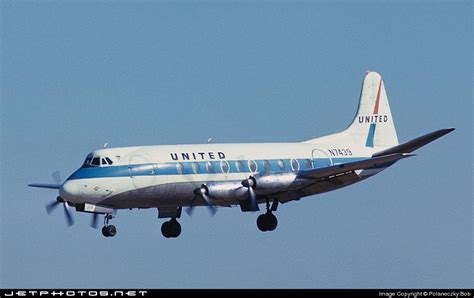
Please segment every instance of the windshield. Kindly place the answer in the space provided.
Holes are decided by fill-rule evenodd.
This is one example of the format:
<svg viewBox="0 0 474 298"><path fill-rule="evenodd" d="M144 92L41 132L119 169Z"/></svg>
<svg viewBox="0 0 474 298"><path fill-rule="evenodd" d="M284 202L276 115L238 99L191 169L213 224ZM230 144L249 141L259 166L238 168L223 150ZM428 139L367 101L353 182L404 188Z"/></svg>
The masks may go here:
<svg viewBox="0 0 474 298"><path fill-rule="evenodd" d="M90 163L93 157L92 153L88 154L83 164L83 166L89 166Z"/></svg>
<svg viewBox="0 0 474 298"><path fill-rule="evenodd" d="M88 154L82 166L83 167L93 167L108 166L113 164L113 161L108 157L95 156L91 153L89 154Z"/></svg>

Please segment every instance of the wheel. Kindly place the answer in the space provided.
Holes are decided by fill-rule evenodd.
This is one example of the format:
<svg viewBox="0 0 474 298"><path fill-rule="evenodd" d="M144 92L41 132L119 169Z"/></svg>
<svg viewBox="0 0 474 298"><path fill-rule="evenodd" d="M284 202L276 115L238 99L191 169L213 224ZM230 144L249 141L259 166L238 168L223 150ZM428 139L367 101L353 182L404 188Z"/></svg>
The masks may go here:
<svg viewBox="0 0 474 298"><path fill-rule="evenodd" d="M171 233L171 222L167 221L162 224L161 229L162 235L166 238L170 238L172 234Z"/></svg>
<svg viewBox="0 0 474 298"><path fill-rule="evenodd" d="M271 212L267 212L267 213L259 215L257 219L257 226L259 230L263 232L268 231L272 231L276 229L278 222L276 216Z"/></svg>
<svg viewBox="0 0 474 298"><path fill-rule="evenodd" d="M115 236L117 231L115 226L113 225L108 225L106 228L106 229L108 236L109 237L113 237Z"/></svg>
<svg viewBox="0 0 474 298"><path fill-rule="evenodd" d="M109 226L105 226L102 228L102 232L103 236L107 237L111 237L115 236L117 231L115 226L111 225L107 225Z"/></svg>
<svg viewBox="0 0 474 298"><path fill-rule="evenodd" d="M107 226L104 226L102 229L102 233L104 237L109 237L107 230Z"/></svg>
<svg viewBox="0 0 474 298"><path fill-rule="evenodd" d="M260 231L264 232L268 230L265 214L262 214L258 216L257 221L257 226Z"/></svg>
<svg viewBox="0 0 474 298"><path fill-rule="evenodd" d="M170 223L171 237L174 238L178 237L181 233L181 227L180 223L175 220L171 220Z"/></svg>
<svg viewBox="0 0 474 298"><path fill-rule="evenodd" d="M267 231L271 231L275 230L278 224L278 221L276 217L273 213L269 212L264 216L266 217L265 220L267 224Z"/></svg>
<svg viewBox="0 0 474 298"><path fill-rule="evenodd" d="M172 219L172 220L165 222L162 224L161 229L162 235L166 238L174 238L178 237L181 233L181 225L175 220L177 219Z"/></svg>

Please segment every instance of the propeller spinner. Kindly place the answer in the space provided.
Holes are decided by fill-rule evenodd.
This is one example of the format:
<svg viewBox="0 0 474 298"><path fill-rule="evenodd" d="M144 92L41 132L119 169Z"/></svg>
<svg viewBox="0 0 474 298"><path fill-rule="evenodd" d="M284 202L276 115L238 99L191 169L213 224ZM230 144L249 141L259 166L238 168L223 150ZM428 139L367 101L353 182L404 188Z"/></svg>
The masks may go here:
<svg viewBox="0 0 474 298"><path fill-rule="evenodd" d="M212 217L213 216L214 216L217 211L217 208L213 205L212 200L209 196L209 191L206 185L204 184L200 186L202 187L197 188L193 191L194 195L193 199L192 200L192 205L188 208L186 210L187 214L191 217L194 211L195 205L193 205L196 199L200 197L206 202L208 210Z"/></svg>

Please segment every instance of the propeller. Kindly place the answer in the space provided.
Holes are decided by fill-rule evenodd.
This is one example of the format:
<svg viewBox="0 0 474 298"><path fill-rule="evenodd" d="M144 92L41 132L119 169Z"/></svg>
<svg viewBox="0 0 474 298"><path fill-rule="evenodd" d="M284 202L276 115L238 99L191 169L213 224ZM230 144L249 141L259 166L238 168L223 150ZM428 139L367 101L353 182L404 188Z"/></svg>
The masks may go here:
<svg viewBox="0 0 474 298"><path fill-rule="evenodd" d="M46 205L45 207L48 214L51 214L58 206L58 205L62 203L63 205L64 212L67 225L70 226L74 224L74 220L70 211L67 203L64 199L59 196L58 196L55 201L53 201L47 204Z"/></svg>
<svg viewBox="0 0 474 298"><path fill-rule="evenodd" d="M52 176L53 178L56 183L56 184L60 185L62 184L62 180L60 174L60 172L58 170L54 172L53 171Z"/></svg>
<svg viewBox="0 0 474 298"><path fill-rule="evenodd" d="M191 201L191 205L189 207L185 208L185 210L188 215L188 216L192 216L193 215L195 206L194 203L197 198L197 196L194 196L192 200Z"/></svg>
<svg viewBox="0 0 474 298"><path fill-rule="evenodd" d="M201 187L197 188L193 191L194 195L194 196L191 202L191 206L185 210L189 216L192 216L195 207L194 203L196 199L200 197L206 202L208 210L212 217L213 216L214 216L217 211L217 208L213 205L212 200L209 196L208 193L208 189L204 183Z"/></svg>
<svg viewBox="0 0 474 298"><path fill-rule="evenodd" d="M254 210L258 210L257 197L254 188L257 186L255 178L251 176L248 176L250 177L246 179L241 182L242 186L247 188L248 190L248 198L250 202L250 203Z"/></svg>
<svg viewBox="0 0 474 298"><path fill-rule="evenodd" d="M72 226L74 224L74 220L72 216L72 213L70 212L68 204L62 197L58 196L55 200L45 205L45 208L48 214L50 214L60 205L58 204L63 204L64 215L65 215L66 222L68 226ZM55 182L58 186L62 185L62 181L61 176L59 171L56 171L52 173L52 177Z"/></svg>

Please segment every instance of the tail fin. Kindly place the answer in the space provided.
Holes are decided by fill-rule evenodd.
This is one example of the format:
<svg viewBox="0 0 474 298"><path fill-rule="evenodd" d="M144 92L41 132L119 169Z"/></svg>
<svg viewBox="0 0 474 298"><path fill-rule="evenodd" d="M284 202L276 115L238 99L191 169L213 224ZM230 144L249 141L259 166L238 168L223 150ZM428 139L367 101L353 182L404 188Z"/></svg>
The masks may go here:
<svg viewBox="0 0 474 298"><path fill-rule="evenodd" d="M376 72L368 72L365 77L363 84L357 113L352 123L347 130L353 137L358 144L364 143L366 147L391 147L399 144L396 131L382 77Z"/></svg>
<svg viewBox="0 0 474 298"><path fill-rule="evenodd" d="M344 138L347 142L351 140L355 144L372 148L379 147L392 147L399 144L395 127L391 112L382 77L376 72L368 71L363 82L357 113L350 126L345 130L339 133L320 138L307 141L312 142L339 141L340 138Z"/></svg>

